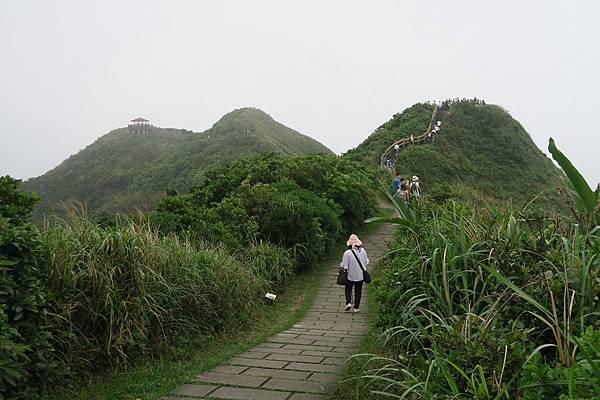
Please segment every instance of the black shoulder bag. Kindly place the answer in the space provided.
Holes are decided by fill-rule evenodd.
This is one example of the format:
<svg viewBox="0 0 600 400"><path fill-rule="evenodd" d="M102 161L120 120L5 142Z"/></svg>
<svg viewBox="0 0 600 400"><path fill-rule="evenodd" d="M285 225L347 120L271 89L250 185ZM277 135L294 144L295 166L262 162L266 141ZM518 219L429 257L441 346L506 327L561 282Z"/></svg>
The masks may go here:
<svg viewBox="0 0 600 400"><path fill-rule="evenodd" d="M371 277L367 270L364 268L360 260L352 248L351 250L359 265L363 272L363 278L364 282L368 284L369 283L371 282Z"/></svg>

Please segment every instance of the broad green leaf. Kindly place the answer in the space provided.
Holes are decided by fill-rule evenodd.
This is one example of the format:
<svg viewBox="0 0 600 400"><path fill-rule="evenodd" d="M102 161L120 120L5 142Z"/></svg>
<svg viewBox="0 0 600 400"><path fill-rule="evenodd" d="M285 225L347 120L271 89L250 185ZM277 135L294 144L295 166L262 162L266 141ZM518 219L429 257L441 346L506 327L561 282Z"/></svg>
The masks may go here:
<svg viewBox="0 0 600 400"><path fill-rule="evenodd" d="M586 215L591 215L594 211L597 201L597 194L593 191L580 173L571 162L556 146L554 140L550 137L548 148L554 159L558 163L565 173L581 201L582 210L579 210Z"/></svg>
<svg viewBox="0 0 600 400"><path fill-rule="evenodd" d="M518 296L525 300L545 314L551 317L552 315L547 309L529 295L523 290L511 281L511 280L500 273L493 268L485 264L481 264L482 267L486 269L489 273L506 286L513 290Z"/></svg>
<svg viewBox="0 0 600 400"><path fill-rule="evenodd" d="M413 225L416 222L415 215L405 202L390 194L386 192L388 197L400 215L402 217Z"/></svg>
<svg viewBox="0 0 600 400"><path fill-rule="evenodd" d="M363 221L366 223L390 223L404 226L409 227L411 226L410 222L401 217L373 217Z"/></svg>

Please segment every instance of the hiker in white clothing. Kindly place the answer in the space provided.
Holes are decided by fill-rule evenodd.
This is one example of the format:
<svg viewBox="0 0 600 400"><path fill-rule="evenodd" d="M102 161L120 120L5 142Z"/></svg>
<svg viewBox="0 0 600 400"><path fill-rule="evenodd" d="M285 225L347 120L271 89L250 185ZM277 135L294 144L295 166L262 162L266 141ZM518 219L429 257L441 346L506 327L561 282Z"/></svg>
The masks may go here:
<svg viewBox="0 0 600 400"><path fill-rule="evenodd" d="M344 252L342 261L340 267L347 271L347 277L345 287L345 292L346 304L345 311L350 311L353 305L352 302L352 290L354 287L354 307L353 312L356 313L359 311L362 289L364 278L363 269L366 270L369 263L369 261L366 250L362 249L362 242L356 234L351 234L347 242L349 249Z"/></svg>
<svg viewBox="0 0 600 400"><path fill-rule="evenodd" d="M412 177L410 187L410 192L413 197L418 200L420 196L420 185L418 175L417 177L416 175Z"/></svg>

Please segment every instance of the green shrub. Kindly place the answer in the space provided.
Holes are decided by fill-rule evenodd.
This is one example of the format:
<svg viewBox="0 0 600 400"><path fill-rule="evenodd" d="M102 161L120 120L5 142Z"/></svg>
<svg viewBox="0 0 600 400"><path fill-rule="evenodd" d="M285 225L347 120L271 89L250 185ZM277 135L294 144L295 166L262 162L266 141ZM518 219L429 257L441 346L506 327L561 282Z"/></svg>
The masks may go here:
<svg viewBox="0 0 600 400"><path fill-rule="evenodd" d="M274 154L264 154L243 158L234 162L207 170L199 178L196 187L188 194L167 197L149 217L150 221L164 232L179 232L200 240L225 243L229 246L240 249L258 240L269 241L292 251L301 265L310 264L325 254L344 231L348 232L358 226L374 209L374 186L369 172L349 160L327 155L310 155L285 158Z"/></svg>
<svg viewBox="0 0 600 400"><path fill-rule="evenodd" d="M50 342L52 338L51 331L47 325L47 296L45 281L49 270L48 259L38 232L34 226L27 222L36 198L20 191L19 186L20 182L9 177L1 177L0 182L0 398L11 398L24 399L35 398L43 388L42 384L51 381L51 369L55 367ZM59 371L53 370L54 375Z"/></svg>
<svg viewBox="0 0 600 400"><path fill-rule="evenodd" d="M258 184L248 188L242 192L239 198L247 214L253 216L258 226L260 238L264 240L268 240L293 250L296 254L296 259L302 264L310 264L323 257L332 247L341 232L341 227L336 208L314 194L290 182L269 184Z"/></svg>

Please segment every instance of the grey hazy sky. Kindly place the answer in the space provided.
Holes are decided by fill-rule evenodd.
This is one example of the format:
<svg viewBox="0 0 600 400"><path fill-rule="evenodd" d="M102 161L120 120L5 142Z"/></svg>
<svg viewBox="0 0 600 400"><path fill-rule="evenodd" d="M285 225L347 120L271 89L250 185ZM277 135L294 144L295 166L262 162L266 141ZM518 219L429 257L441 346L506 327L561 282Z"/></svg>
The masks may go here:
<svg viewBox="0 0 600 400"><path fill-rule="evenodd" d="M263 109L277 120L324 143L338 153L357 145L376 127L415 102L456 97L478 97L507 108L524 126L543 151L552 135L594 186L600 179L600 136L598 132L600 45L600 2L594 1L329 1L146 1L56 1L0 0L0 173L22 178L40 175L110 130L125 125L133 117L144 116L160 126L205 130L221 116L235 108L253 106Z"/></svg>

